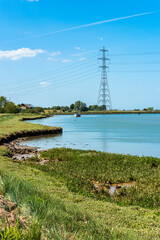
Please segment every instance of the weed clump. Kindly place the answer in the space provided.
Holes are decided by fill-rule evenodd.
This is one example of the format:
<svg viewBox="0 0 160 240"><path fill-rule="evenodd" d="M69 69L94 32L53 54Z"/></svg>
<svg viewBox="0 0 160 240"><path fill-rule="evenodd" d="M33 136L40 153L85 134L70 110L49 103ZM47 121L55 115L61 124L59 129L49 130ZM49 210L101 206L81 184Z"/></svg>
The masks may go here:
<svg viewBox="0 0 160 240"><path fill-rule="evenodd" d="M21 229L18 228L18 225L13 226L15 227L9 226L6 227L2 230L0 230L0 239L3 240L25 240L25 238L23 234Z"/></svg>
<svg viewBox="0 0 160 240"><path fill-rule="evenodd" d="M4 184L2 180L2 177L0 175L0 195L4 195L5 193L5 188Z"/></svg>

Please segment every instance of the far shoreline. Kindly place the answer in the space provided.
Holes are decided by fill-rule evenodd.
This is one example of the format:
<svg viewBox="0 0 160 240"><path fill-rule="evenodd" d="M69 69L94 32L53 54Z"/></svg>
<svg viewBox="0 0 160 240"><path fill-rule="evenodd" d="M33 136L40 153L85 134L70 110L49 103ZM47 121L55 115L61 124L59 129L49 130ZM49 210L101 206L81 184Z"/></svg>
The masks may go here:
<svg viewBox="0 0 160 240"><path fill-rule="evenodd" d="M101 114L105 115L118 114L160 114L160 111L113 111L107 110L109 111L96 111L88 112L90 111L86 112L78 112L82 115L103 115ZM76 113L74 112L54 112L53 115L73 115Z"/></svg>

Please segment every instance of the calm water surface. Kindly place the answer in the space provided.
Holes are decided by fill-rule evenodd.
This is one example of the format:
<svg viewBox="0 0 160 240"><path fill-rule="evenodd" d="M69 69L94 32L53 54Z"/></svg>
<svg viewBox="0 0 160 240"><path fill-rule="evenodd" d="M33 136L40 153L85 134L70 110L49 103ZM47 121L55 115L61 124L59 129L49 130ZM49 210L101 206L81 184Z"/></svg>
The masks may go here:
<svg viewBox="0 0 160 240"><path fill-rule="evenodd" d="M160 157L160 114L140 114L142 115L134 114L120 114L115 115L84 115L80 118L74 118L70 115L63 115L55 116L50 118L31 121L30 122L51 126L59 126L63 128L63 134L54 136L50 136L31 138L21 144L38 147L41 149L45 149L59 147L67 147L77 149L82 149L86 150L90 149L95 150L116 153L129 154L143 156L151 156Z"/></svg>

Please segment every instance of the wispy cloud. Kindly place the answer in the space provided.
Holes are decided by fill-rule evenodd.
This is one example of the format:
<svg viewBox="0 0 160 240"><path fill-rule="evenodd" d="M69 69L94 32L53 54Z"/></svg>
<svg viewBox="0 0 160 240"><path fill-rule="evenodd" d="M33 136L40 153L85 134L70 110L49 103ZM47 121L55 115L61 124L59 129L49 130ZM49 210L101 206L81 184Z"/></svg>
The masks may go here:
<svg viewBox="0 0 160 240"><path fill-rule="evenodd" d="M87 59L85 57L81 57L77 60L79 61L83 61Z"/></svg>
<svg viewBox="0 0 160 240"><path fill-rule="evenodd" d="M28 0L26 1L33 2L39 2L39 0Z"/></svg>
<svg viewBox="0 0 160 240"><path fill-rule="evenodd" d="M49 61L58 62L60 60L52 57L48 57L47 60Z"/></svg>
<svg viewBox="0 0 160 240"><path fill-rule="evenodd" d="M21 48L21 49L6 51L1 51L0 49L0 59L4 59L4 58L12 60L18 60L24 58L31 58L35 57L39 54L44 53L45 51L41 49L38 49L32 50L28 48Z"/></svg>
<svg viewBox="0 0 160 240"><path fill-rule="evenodd" d="M78 47L75 47L76 50L80 50L80 47L76 46Z"/></svg>
<svg viewBox="0 0 160 240"><path fill-rule="evenodd" d="M61 55L61 52L59 51L55 52L53 52L49 55L54 56Z"/></svg>
<svg viewBox="0 0 160 240"><path fill-rule="evenodd" d="M69 59L62 59L62 62L65 63L70 63L72 61Z"/></svg>
<svg viewBox="0 0 160 240"><path fill-rule="evenodd" d="M79 53L75 53L70 56L81 56L92 53L97 52L97 50L93 50L87 51L86 50L84 51Z"/></svg>
<svg viewBox="0 0 160 240"><path fill-rule="evenodd" d="M83 28L89 27L102 24L112 22L118 21L126 19L133 18L145 15L153 14L156 12L144 12L146 13L141 13L128 16L122 17L111 19L95 22L87 24L77 26L64 29L51 32L41 34L37 35L29 36L31 37L22 38L20 39L25 39L32 38L41 37L45 36L59 33L69 31L78 29Z"/></svg>
<svg viewBox="0 0 160 240"><path fill-rule="evenodd" d="M40 86L44 88L47 87L49 87L51 84L51 82L40 82Z"/></svg>
<svg viewBox="0 0 160 240"><path fill-rule="evenodd" d="M103 37L98 37L98 40L103 41Z"/></svg>

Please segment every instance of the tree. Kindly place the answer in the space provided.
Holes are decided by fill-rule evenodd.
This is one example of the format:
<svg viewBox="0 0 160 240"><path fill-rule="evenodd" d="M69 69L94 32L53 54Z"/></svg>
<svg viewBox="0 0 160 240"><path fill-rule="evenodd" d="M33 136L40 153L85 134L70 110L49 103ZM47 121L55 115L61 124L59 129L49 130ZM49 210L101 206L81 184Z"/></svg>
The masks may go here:
<svg viewBox="0 0 160 240"><path fill-rule="evenodd" d="M147 111L153 111L155 109L153 107L149 107L148 106Z"/></svg>
<svg viewBox="0 0 160 240"><path fill-rule="evenodd" d="M62 109L60 110L64 112L69 110L69 107L67 106L63 106L59 108Z"/></svg>
<svg viewBox="0 0 160 240"><path fill-rule="evenodd" d="M93 112L94 111L99 109L98 105L93 105L92 108Z"/></svg>
<svg viewBox="0 0 160 240"><path fill-rule="evenodd" d="M73 104L71 104L70 107L71 110L73 110L75 105Z"/></svg>
<svg viewBox="0 0 160 240"><path fill-rule="evenodd" d="M79 109L80 111L80 107L81 101L76 101L74 105L74 110L78 111Z"/></svg>
<svg viewBox="0 0 160 240"><path fill-rule="evenodd" d="M99 107L99 110L102 111L106 110L106 105L103 105Z"/></svg>
<svg viewBox="0 0 160 240"><path fill-rule="evenodd" d="M20 109L12 102L7 102L4 109L6 113L16 113L20 112Z"/></svg>
<svg viewBox="0 0 160 240"><path fill-rule="evenodd" d="M88 109L86 105L86 103L81 102L80 105L80 111L87 111Z"/></svg>
<svg viewBox="0 0 160 240"><path fill-rule="evenodd" d="M79 110L82 111L87 111L88 109L86 105L87 104L80 101L76 101L74 106L74 110L79 111Z"/></svg>
<svg viewBox="0 0 160 240"><path fill-rule="evenodd" d="M0 98L0 111L2 114L5 110L5 107L8 101L7 101L6 97L2 96Z"/></svg>
<svg viewBox="0 0 160 240"><path fill-rule="evenodd" d="M91 104L88 108L88 110L92 110L92 106Z"/></svg>
<svg viewBox="0 0 160 240"><path fill-rule="evenodd" d="M35 107L32 109L33 113L38 113L36 114L43 113L44 113L44 108L40 107Z"/></svg>
<svg viewBox="0 0 160 240"><path fill-rule="evenodd" d="M56 106L55 108L56 110L60 110L60 106Z"/></svg>

